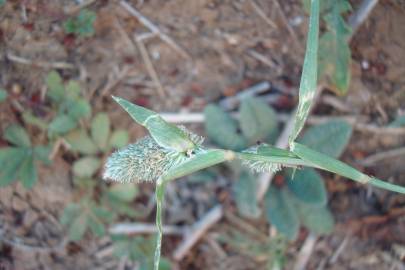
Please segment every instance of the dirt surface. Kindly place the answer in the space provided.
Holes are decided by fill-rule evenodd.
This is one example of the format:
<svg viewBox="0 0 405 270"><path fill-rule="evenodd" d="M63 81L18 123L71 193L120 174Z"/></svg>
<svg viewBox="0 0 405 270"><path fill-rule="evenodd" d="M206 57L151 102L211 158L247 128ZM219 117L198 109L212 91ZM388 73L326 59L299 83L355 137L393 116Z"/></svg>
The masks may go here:
<svg viewBox="0 0 405 270"><path fill-rule="evenodd" d="M201 112L206 104L231 96L248 87L263 81L271 82L278 93L267 101L280 112L290 113L297 101L297 91L303 54L307 17L298 1L280 1L281 7L272 1L224 0L163 0L129 1L145 17L176 43L175 47L157 35L141 39L158 78L154 78L137 43L149 30L118 1L96 0L88 8L96 12L95 35L87 39L64 33L63 23L68 17L77 13L75 1L9 0L0 10L0 86L8 91L13 102L0 104L0 131L11 123L22 123L21 114L25 107L39 112L46 88L44 81L48 72L55 69L66 79L78 79L95 111L107 111L115 127L129 129L132 142L144 135L145 131L133 123L110 99L110 95L117 95L157 111L174 112ZM56 156L51 167L41 167L39 181L32 190L27 191L18 183L0 190L0 269L125 269L125 263L112 255L110 239L99 239L89 236L78 242L69 242L58 220L65 205L81 196L74 191L70 157L63 148ZM405 269L405 197L384 191L362 187L325 173L330 202L337 224L333 234L318 239L306 269ZM353 115L366 117L369 124L382 127L405 112L405 7L402 1L386 0L380 2L351 40L353 58L351 87L347 96L335 98L344 106L333 106L321 98L313 113L322 116ZM189 181L179 180L169 188L165 217L167 224L191 225L220 201L227 211L235 212L229 179L219 179L215 182L195 183ZM353 135L342 160L381 178L405 186L405 156L385 159L369 167L362 167L361 160L372 154L403 146L405 136L383 133L357 131ZM188 254L184 260L174 264L175 269L265 269L262 259L252 258L225 245L212 244L215 235L227 232L230 222L223 218ZM288 247L286 269L293 269L299 251L308 233L303 229L299 239ZM141 184L140 191L143 195L133 204L147 205L154 188L147 184ZM169 258L181 239L172 235L164 241L163 252ZM257 221L245 221L266 235L268 230L263 217ZM27 127L35 141L41 142L45 139L35 128ZM152 207L141 222L154 222ZM190 129L203 132L201 124L192 124ZM53 68L60 62L64 63L63 68ZM359 1L353 1L354 9L358 7ZM0 140L0 147L6 143ZM332 95L327 91L322 95ZM264 14L257 11L258 6Z"/></svg>

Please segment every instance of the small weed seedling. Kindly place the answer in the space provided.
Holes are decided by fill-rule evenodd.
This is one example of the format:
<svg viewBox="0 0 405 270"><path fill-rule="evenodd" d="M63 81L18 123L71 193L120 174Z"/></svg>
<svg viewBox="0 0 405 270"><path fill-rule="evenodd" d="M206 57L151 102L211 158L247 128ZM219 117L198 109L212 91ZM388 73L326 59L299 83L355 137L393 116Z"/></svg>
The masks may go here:
<svg viewBox="0 0 405 270"><path fill-rule="evenodd" d="M154 269L158 270L162 238L162 210L165 187L168 182L181 177L226 161L238 159L250 168L274 172L279 170L283 167L310 167L328 171L358 182L405 194L405 188L378 179L365 174L327 154L315 150L296 141L298 136L304 125L315 96L317 81L317 73L319 14L319 0L312 0L310 20L306 51L300 86L299 101L292 133L289 139L289 150L279 149L266 144L256 146L240 152L231 150L205 148L200 137L183 128L165 122L161 116L150 110L133 104L121 98L113 97L130 115L138 123L149 130L150 136L142 139L136 143L114 153L108 159L105 167L104 178L122 182L139 181L143 180L156 181L156 198L157 202L156 221L158 232L154 263ZM277 190L274 190L268 197L285 196ZM276 200L271 204L277 206ZM303 216L309 213L304 211Z"/></svg>
<svg viewBox="0 0 405 270"><path fill-rule="evenodd" d="M92 11L85 9L84 9L80 11L79 15L73 18L68 19L64 24L64 28L66 33L69 34L73 34L77 35L81 37L89 37L93 35L94 33L94 23L96 19L96 13Z"/></svg>
<svg viewBox="0 0 405 270"><path fill-rule="evenodd" d="M17 179L21 181L24 187L29 188L33 187L33 186L37 180L37 172L36 163L39 161L49 165L50 161L48 158L50 152L50 148L46 146L33 146L29 137L25 129L18 125L9 125L4 132L3 138L13 146L2 148L0 150L0 163L2 167L0 171L0 187L2 187L12 183Z"/></svg>

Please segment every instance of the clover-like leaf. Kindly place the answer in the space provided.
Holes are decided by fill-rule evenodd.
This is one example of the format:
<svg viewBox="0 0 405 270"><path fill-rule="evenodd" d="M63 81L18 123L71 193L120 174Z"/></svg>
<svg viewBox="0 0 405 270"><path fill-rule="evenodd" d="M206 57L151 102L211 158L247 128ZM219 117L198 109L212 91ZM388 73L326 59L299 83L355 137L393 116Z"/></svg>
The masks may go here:
<svg viewBox="0 0 405 270"><path fill-rule="evenodd" d="M243 100L241 104L240 111L240 126L244 136L248 139L249 143L254 143L263 140L267 138L273 133L277 132L277 122L276 115L273 109L260 99L251 97Z"/></svg>
<svg viewBox="0 0 405 270"><path fill-rule="evenodd" d="M18 175L19 178L25 188L32 188L37 180L37 169L34 163L34 160L33 153L30 153L30 154L26 156L20 167Z"/></svg>
<svg viewBox="0 0 405 270"><path fill-rule="evenodd" d="M233 185L233 190L238 211L242 216L249 218L258 218L261 213L257 200L256 196L257 192L257 179L248 172L244 170L239 178Z"/></svg>
<svg viewBox="0 0 405 270"><path fill-rule="evenodd" d="M59 115L53 119L49 125L48 130L52 135L52 133L60 135L64 134L72 130L77 126L77 122L72 118L67 115Z"/></svg>
<svg viewBox="0 0 405 270"><path fill-rule="evenodd" d="M322 177L314 169L310 168L304 168L293 173L292 170L288 170L287 175L287 185L292 194L302 203L314 205L326 205L327 201L327 195L325 186Z"/></svg>
<svg viewBox="0 0 405 270"><path fill-rule="evenodd" d="M108 115L105 113L98 113L93 119L91 125L91 135L94 141L101 151L106 149L110 131L110 121Z"/></svg>
<svg viewBox="0 0 405 270"><path fill-rule="evenodd" d="M98 151L97 147L88 135L86 131L84 130L76 130L69 133L65 136L65 138L68 143L73 151L76 151L83 154L96 154Z"/></svg>
<svg viewBox="0 0 405 270"><path fill-rule="evenodd" d="M334 219L332 214L329 209L325 206L313 206L306 204L297 204L297 209L303 224L307 228L314 233L319 234L327 234L333 232L334 223Z"/></svg>
<svg viewBox="0 0 405 270"><path fill-rule="evenodd" d="M127 131L125 130L115 130L114 132L113 130L109 143L110 147L117 148L121 148L128 144L129 140L129 135Z"/></svg>
<svg viewBox="0 0 405 270"><path fill-rule="evenodd" d="M86 177L90 177L95 174L100 167L101 163L101 162L98 158L90 156L88 156L80 159L74 162L73 167L73 172L76 176L85 178Z"/></svg>
<svg viewBox="0 0 405 270"><path fill-rule="evenodd" d="M204 112L206 120L205 121L205 129L208 136L212 141L222 147L234 150L240 150L246 147L248 143L246 139L242 135L238 133L238 124L236 120L222 110L217 106L212 104L205 107Z"/></svg>
<svg viewBox="0 0 405 270"><path fill-rule="evenodd" d="M285 188L279 189L271 185L266 194L264 203L266 214L267 219L277 230L279 232L288 238L288 239L293 240L297 238L300 225L299 217L296 209L293 203L293 200L288 197L291 196Z"/></svg>
<svg viewBox="0 0 405 270"><path fill-rule="evenodd" d="M11 124L13 125L8 126L4 132L4 139L13 144L17 146L24 147L29 147L31 146L31 142L29 136L23 127L20 126L15 124Z"/></svg>

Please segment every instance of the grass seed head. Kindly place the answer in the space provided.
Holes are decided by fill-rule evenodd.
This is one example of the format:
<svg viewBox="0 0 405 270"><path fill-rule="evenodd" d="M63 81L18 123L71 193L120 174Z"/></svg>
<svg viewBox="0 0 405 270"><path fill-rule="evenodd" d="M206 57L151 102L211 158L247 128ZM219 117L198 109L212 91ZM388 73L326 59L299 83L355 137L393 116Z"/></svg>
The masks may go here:
<svg viewBox="0 0 405 270"><path fill-rule="evenodd" d="M258 173L269 172L275 173L281 170L282 168L282 164L265 161L253 160L243 160L242 164L246 166L253 171ZM252 147L247 149L242 152L257 154L257 152L258 146L254 146Z"/></svg>

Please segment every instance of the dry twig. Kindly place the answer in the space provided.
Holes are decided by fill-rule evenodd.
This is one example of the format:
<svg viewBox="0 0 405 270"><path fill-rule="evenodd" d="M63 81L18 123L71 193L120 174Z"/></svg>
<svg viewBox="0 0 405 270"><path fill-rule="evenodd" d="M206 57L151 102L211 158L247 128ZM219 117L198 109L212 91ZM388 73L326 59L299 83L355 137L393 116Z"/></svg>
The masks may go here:
<svg viewBox="0 0 405 270"><path fill-rule="evenodd" d="M179 45L170 37L162 32L161 32L159 28L147 18L125 1L121 1L120 4L123 8L127 10L132 16L136 17L139 21L140 22L153 33L156 34L164 41L176 51L185 58L187 59L191 59L190 55Z"/></svg>
<svg viewBox="0 0 405 270"><path fill-rule="evenodd" d="M6 53L6 58L12 62L19 63L17 64L29 65L44 68L65 69L75 69L74 65L66 62L49 62L38 60L33 60L27 59L10 53Z"/></svg>
<svg viewBox="0 0 405 270"><path fill-rule="evenodd" d="M173 256L176 261L182 260L187 253L202 236L208 231L210 227L217 223L223 215L223 209L221 205L217 205L210 210L204 217L193 225L191 230L189 234L185 236L184 240L179 245L174 252Z"/></svg>
<svg viewBox="0 0 405 270"><path fill-rule="evenodd" d="M264 12L261 7L259 7L257 3L253 0L251 0L249 1L254 10L259 16L260 17L269 25L274 28L278 28L277 27L276 23L269 18Z"/></svg>
<svg viewBox="0 0 405 270"><path fill-rule="evenodd" d="M378 154L371 155L361 161L360 162L361 165L368 167L368 166L372 166L376 163L380 162L380 161L385 159L392 158L403 155L405 155L405 147L401 147L403 148L399 148L386 151L377 153Z"/></svg>
<svg viewBox="0 0 405 270"><path fill-rule="evenodd" d="M310 233L306 239L304 243L299 252L297 261L296 262L294 268L294 270L305 270L307 264L315 246L316 242L318 238L315 234L311 233Z"/></svg>
<svg viewBox="0 0 405 270"><path fill-rule="evenodd" d="M141 223L120 223L112 226L108 231L112 234L132 234L130 235L139 234L152 234L157 232L157 228L155 224ZM163 234L174 235L180 235L184 234L185 230L185 228L177 226L164 225L163 228Z"/></svg>

